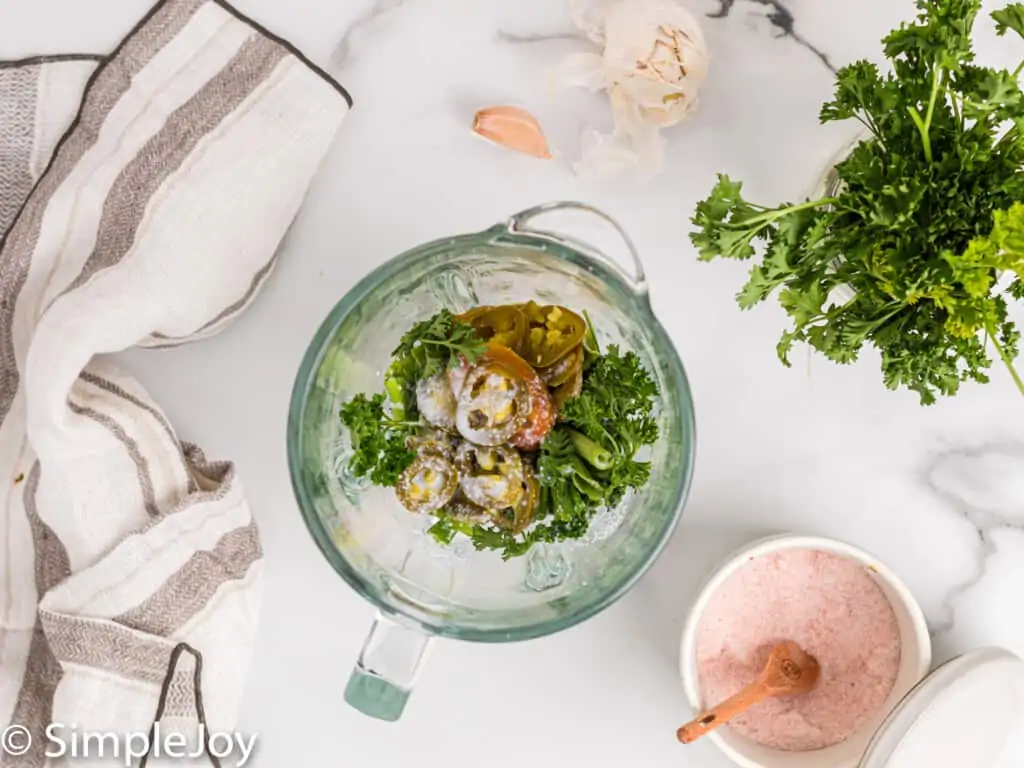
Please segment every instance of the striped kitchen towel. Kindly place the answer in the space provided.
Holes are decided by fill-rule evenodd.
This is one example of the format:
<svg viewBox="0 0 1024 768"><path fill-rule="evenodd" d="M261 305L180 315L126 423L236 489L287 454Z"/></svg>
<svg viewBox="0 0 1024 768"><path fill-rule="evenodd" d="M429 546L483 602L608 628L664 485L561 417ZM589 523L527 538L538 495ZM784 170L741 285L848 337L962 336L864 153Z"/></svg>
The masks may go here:
<svg viewBox="0 0 1024 768"><path fill-rule="evenodd" d="M204 711L210 731L234 729L257 624L263 555L257 528L233 465L210 460L176 434L172 422L139 383L115 367L107 356L130 347L178 345L219 332L246 308L272 272L277 248L351 103L345 90L293 48L219 0L163 0L106 56L47 57L0 64L0 475L6 485L0 508L0 728L20 726L0 751L0 765L24 767L51 764L62 736L47 725L89 733L145 733L151 728L161 698L162 717L195 723Z"/></svg>

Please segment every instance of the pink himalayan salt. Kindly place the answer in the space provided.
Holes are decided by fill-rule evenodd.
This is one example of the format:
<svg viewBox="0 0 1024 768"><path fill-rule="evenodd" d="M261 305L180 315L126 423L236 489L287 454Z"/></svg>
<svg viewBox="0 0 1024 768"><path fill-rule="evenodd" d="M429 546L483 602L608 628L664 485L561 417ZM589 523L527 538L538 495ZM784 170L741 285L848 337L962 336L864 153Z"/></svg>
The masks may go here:
<svg viewBox="0 0 1024 768"><path fill-rule="evenodd" d="M726 727L766 747L789 751L806 751L832 746L847 739L884 705L894 686L902 653L897 621L888 599L860 563L829 553L794 548L755 559L731 575L713 595L698 627L697 652L700 688L705 706L715 705L757 679L775 642L792 639L821 663L821 674L817 687L801 695L764 701L732 720Z"/></svg>

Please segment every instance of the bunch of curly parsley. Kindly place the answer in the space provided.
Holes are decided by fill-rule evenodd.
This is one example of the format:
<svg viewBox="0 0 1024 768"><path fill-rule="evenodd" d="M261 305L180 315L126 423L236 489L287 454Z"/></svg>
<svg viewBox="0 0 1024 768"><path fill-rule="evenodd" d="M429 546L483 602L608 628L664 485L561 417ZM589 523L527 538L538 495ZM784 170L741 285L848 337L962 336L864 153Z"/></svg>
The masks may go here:
<svg viewBox="0 0 1024 768"><path fill-rule="evenodd" d="M782 334L777 353L785 366L794 343L806 343L836 363L852 363L866 344L878 348L885 386L915 391L924 405L935 403L938 395L954 396L963 381L988 382L991 345L1024 395L1024 382L1014 367L1021 335L1008 316L1008 299L1024 300L1024 95L1016 82L1024 62L1012 72L976 66L970 36L981 5L980 0L918 0L918 19L891 32L882 42L893 71L884 75L869 61L856 62L837 72L835 97L821 108L820 122L856 119L870 132L836 168L838 192L832 197L769 209L744 200L741 184L721 174L710 196L696 207L691 238L703 261L719 257L749 259L764 247L737 299L743 309L751 308L775 293L794 326ZM1000 37L1011 29L1024 38L1024 4L1014 3L992 14ZM852 289L853 299L840 303L831 297L837 287Z"/></svg>

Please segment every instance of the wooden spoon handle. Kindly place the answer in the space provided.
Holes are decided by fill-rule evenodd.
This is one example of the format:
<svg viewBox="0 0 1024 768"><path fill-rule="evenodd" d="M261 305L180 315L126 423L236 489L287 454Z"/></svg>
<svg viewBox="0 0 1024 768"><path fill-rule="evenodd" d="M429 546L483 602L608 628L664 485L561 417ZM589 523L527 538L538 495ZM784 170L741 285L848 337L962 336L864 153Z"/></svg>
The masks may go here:
<svg viewBox="0 0 1024 768"><path fill-rule="evenodd" d="M692 721L678 729L677 736L680 742L688 744L698 739L752 706L764 700L773 696L773 692L761 679L752 683L738 693L722 702L716 706L704 712Z"/></svg>

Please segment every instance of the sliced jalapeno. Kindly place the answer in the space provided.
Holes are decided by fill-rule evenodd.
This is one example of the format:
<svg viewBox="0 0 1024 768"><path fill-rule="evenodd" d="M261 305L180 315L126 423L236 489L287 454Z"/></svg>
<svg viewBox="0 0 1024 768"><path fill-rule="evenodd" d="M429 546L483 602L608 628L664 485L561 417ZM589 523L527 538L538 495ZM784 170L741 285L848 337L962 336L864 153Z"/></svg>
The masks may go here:
<svg viewBox="0 0 1024 768"><path fill-rule="evenodd" d="M522 483L523 493L519 503L512 507L491 512L491 519L498 526L514 534L518 534L525 530L535 519L539 502L541 489L539 481L536 475L525 463Z"/></svg>
<svg viewBox="0 0 1024 768"><path fill-rule="evenodd" d="M528 325L526 315L518 305L501 305L476 308L458 318L470 324L484 340L516 350L520 350L526 338Z"/></svg>
<svg viewBox="0 0 1024 768"><path fill-rule="evenodd" d="M429 424L448 430L454 430L456 425L456 414L457 404L448 376L443 372L417 382L416 388L416 400L418 411Z"/></svg>
<svg viewBox="0 0 1024 768"><path fill-rule="evenodd" d="M476 307L454 316L455 320L463 323L472 324L473 320L492 309L492 307L488 305L484 305Z"/></svg>
<svg viewBox="0 0 1024 768"><path fill-rule="evenodd" d="M541 371L541 377L549 387L556 388L570 380L577 371L583 368L584 358L584 346L580 344L566 356L554 365Z"/></svg>
<svg viewBox="0 0 1024 768"><path fill-rule="evenodd" d="M405 442L408 449L420 455L431 454L437 454L450 461L454 461L455 454L458 446L458 439L447 431L441 429L429 428L423 430L418 434L410 436Z"/></svg>
<svg viewBox="0 0 1024 768"><path fill-rule="evenodd" d="M528 417L530 401L526 385L505 367L493 361L483 361L470 370L460 393L456 410L456 427L463 437L476 444L494 446L505 443L520 430Z"/></svg>
<svg viewBox="0 0 1024 768"><path fill-rule="evenodd" d="M555 409L560 413L565 404L568 400L577 396L581 393L583 382L583 373L582 368L577 370L569 380L558 387L552 390L551 394Z"/></svg>
<svg viewBox="0 0 1024 768"><path fill-rule="evenodd" d="M556 415L548 389L537 373L529 364L510 349L491 343L483 358L499 363L524 384L529 395L529 407L528 414L520 430L510 437L509 441L513 446L525 450L536 450L555 423Z"/></svg>
<svg viewBox="0 0 1024 768"><path fill-rule="evenodd" d="M456 462L460 475L461 490L470 501L488 510L517 506L523 495L524 466L518 450L506 446L490 447L463 443L458 450Z"/></svg>
<svg viewBox="0 0 1024 768"><path fill-rule="evenodd" d="M523 306L523 311L527 317L529 326L523 346L523 356L534 368L546 368L552 366L573 351L582 341L586 332L586 323L581 316L566 307L558 305L540 305L532 301Z"/></svg>
<svg viewBox="0 0 1024 768"><path fill-rule="evenodd" d="M466 498L460 490L446 506L444 511L447 516L454 520L471 524L477 524L491 522L492 518L491 513L486 509Z"/></svg>
<svg viewBox="0 0 1024 768"><path fill-rule="evenodd" d="M453 463L438 454L427 452L420 455L401 475L396 486L396 495L405 508L414 513L431 513L441 508L451 499L458 487L459 481L458 473Z"/></svg>

